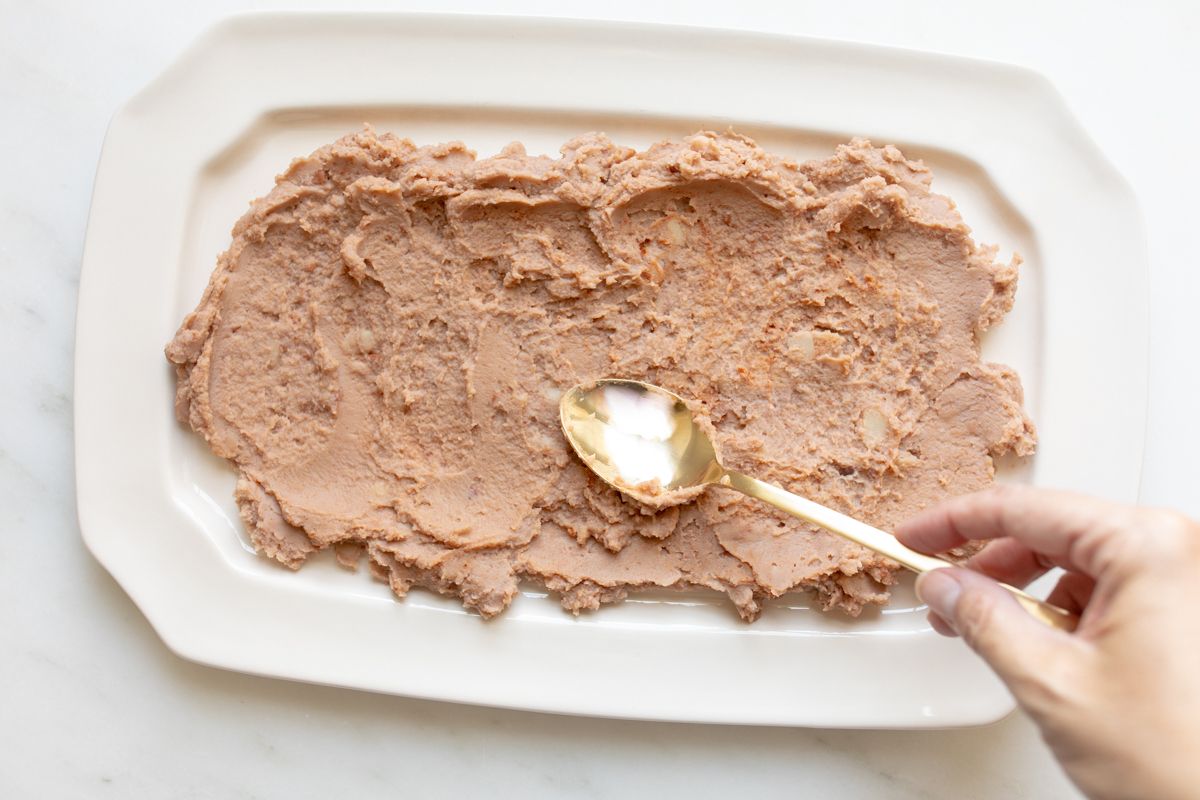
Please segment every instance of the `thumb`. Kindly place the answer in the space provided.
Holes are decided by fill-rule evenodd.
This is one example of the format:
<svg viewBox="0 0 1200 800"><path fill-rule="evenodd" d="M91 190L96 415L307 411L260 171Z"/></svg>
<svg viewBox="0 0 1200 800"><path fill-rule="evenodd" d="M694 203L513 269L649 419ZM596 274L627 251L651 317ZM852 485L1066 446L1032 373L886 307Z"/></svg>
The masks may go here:
<svg viewBox="0 0 1200 800"><path fill-rule="evenodd" d="M1024 705L1039 705L1038 699L1046 694L1047 680L1051 678L1047 664L1061 664L1066 651L1073 651L1073 638L1064 632L1052 629L1029 614L1008 591L995 581L971 570L956 568L941 568L922 574L915 583L918 596L984 659Z"/></svg>

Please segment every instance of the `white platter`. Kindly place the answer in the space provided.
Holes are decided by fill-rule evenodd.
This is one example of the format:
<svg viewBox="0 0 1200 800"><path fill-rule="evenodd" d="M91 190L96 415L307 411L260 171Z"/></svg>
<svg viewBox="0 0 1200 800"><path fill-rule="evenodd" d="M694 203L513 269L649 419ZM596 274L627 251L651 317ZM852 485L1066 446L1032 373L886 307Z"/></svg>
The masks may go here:
<svg viewBox="0 0 1200 800"><path fill-rule="evenodd" d="M401 604L383 586L319 560L295 575L258 557L247 547L232 498L233 473L172 417L174 380L161 349L194 303L247 200L265 193L289 160L367 122L424 143L461 139L486 156L514 138L549 154L572 135L597 128L634 147L701 128L735 126L775 153L820 157L853 134L895 144L934 167L936 189L954 197L979 240L1025 256L1016 309L985 342L985 355L1018 367L1041 438L1037 457L1005 478L1135 500L1140 473L1146 385L1147 275L1139 212L1127 186L1091 144L1051 87L1035 73L1000 65L848 44L706 30L522 19L377 15L253 15L227 20L202 37L178 62L115 115L98 169L81 279L76 350L76 462L80 520L86 544L137 603L171 650L198 662L253 673L406 695L536 710L633 718L842 727L939 727L992 722L1013 708L1004 687L960 643L934 635L907 589L887 609L853 620L807 609L803 595L774 604L755 625L744 625L716 595L650 595L576 619L530 590L502 618L485 623L453 602L417 591Z"/></svg>

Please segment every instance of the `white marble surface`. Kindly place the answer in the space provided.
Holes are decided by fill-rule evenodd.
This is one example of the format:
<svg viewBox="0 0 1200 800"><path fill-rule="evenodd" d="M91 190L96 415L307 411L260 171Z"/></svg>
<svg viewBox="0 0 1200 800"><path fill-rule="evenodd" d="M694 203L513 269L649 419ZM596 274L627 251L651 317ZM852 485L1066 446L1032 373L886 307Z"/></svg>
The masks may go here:
<svg viewBox="0 0 1200 800"><path fill-rule="evenodd" d="M835 792L844 797L931 798L1054 798L1075 796L1022 715L977 730L913 733L726 728L577 719L413 701L232 674L185 663L168 652L126 596L83 549L75 520L71 444L72 336L77 274L93 172L109 115L158 71L207 23L235 9L285 6L220 0L196 3L0 0L0 150L6 154L0 187L0 357L4 378L0 401L0 635L0 797L74 798L414 796L717 796ZM1200 137L1200 118L1190 77L1200 73L1195 42L1200 11L1191 3L1045 2L1018 0L986 4L879 1L767 3L750 0L719 4L613 0L604 3L358 3L362 7L425 10L486 10L680 22L809 34L929 49L1025 64L1049 75L1104 150L1132 182L1143 204L1154 266L1150 413L1143 499L1200 513L1189 455L1200 449L1200 421L1195 410L1200 380L1193 344L1200 340L1200 317L1192 309L1200 288L1192 242L1200 164L1189 151ZM1120 319L1109 330L1083 332L1100 346L1121 333Z"/></svg>

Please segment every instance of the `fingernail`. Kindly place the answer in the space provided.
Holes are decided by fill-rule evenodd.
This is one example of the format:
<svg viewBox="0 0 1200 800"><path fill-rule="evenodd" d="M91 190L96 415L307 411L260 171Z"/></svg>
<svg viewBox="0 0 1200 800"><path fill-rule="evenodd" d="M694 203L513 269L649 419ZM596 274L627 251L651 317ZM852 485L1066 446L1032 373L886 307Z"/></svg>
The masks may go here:
<svg viewBox="0 0 1200 800"><path fill-rule="evenodd" d="M955 620L955 608L962 589L961 584L944 569L940 568L920 575L916 583L916 591L918 596L930 609L953 627Z"/></svg>

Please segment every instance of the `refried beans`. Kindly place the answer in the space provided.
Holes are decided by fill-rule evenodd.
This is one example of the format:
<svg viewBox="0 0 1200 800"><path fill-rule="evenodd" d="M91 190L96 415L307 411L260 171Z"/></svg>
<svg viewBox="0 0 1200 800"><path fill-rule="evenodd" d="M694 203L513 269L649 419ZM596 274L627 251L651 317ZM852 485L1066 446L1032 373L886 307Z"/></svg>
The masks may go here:
<svg viewBox="0 0 1200 800"><path fill-rule="evenodd" d="M1030 454L1035 440L1015 372L980 359L979 335L1012 307L1018 263L996 263L996 249L976 245L951 200L930 191L930 171L895 148L855 139L825 160L800 163L768 154L743 135L703 132L636 152L595 133L572 139L556 158L527 155L519 143L480 161L461 142L423 147L367 127L294 162L237 223L203 296L165 351L178 374L177 415L238 471L236 498L250 538L260 552L294 569L326 547L348 565L365 558L400 597L415 586L454 596L484 617L501 613L524 580L546 587L570 611L592 609L643 588L709 589L725 593L744 619L753 620L766 600L800 588L814 591L821 606L856 613L885 601L899 567L885 558L734 493L713 489L686 505L655 510L626 499L588 472L572 454L557 425L559 393L577 383L610 376L646 380L677 392L711 421L727 466L773 482L885 529L932 502L991 484L996 454Z"/></svg>

